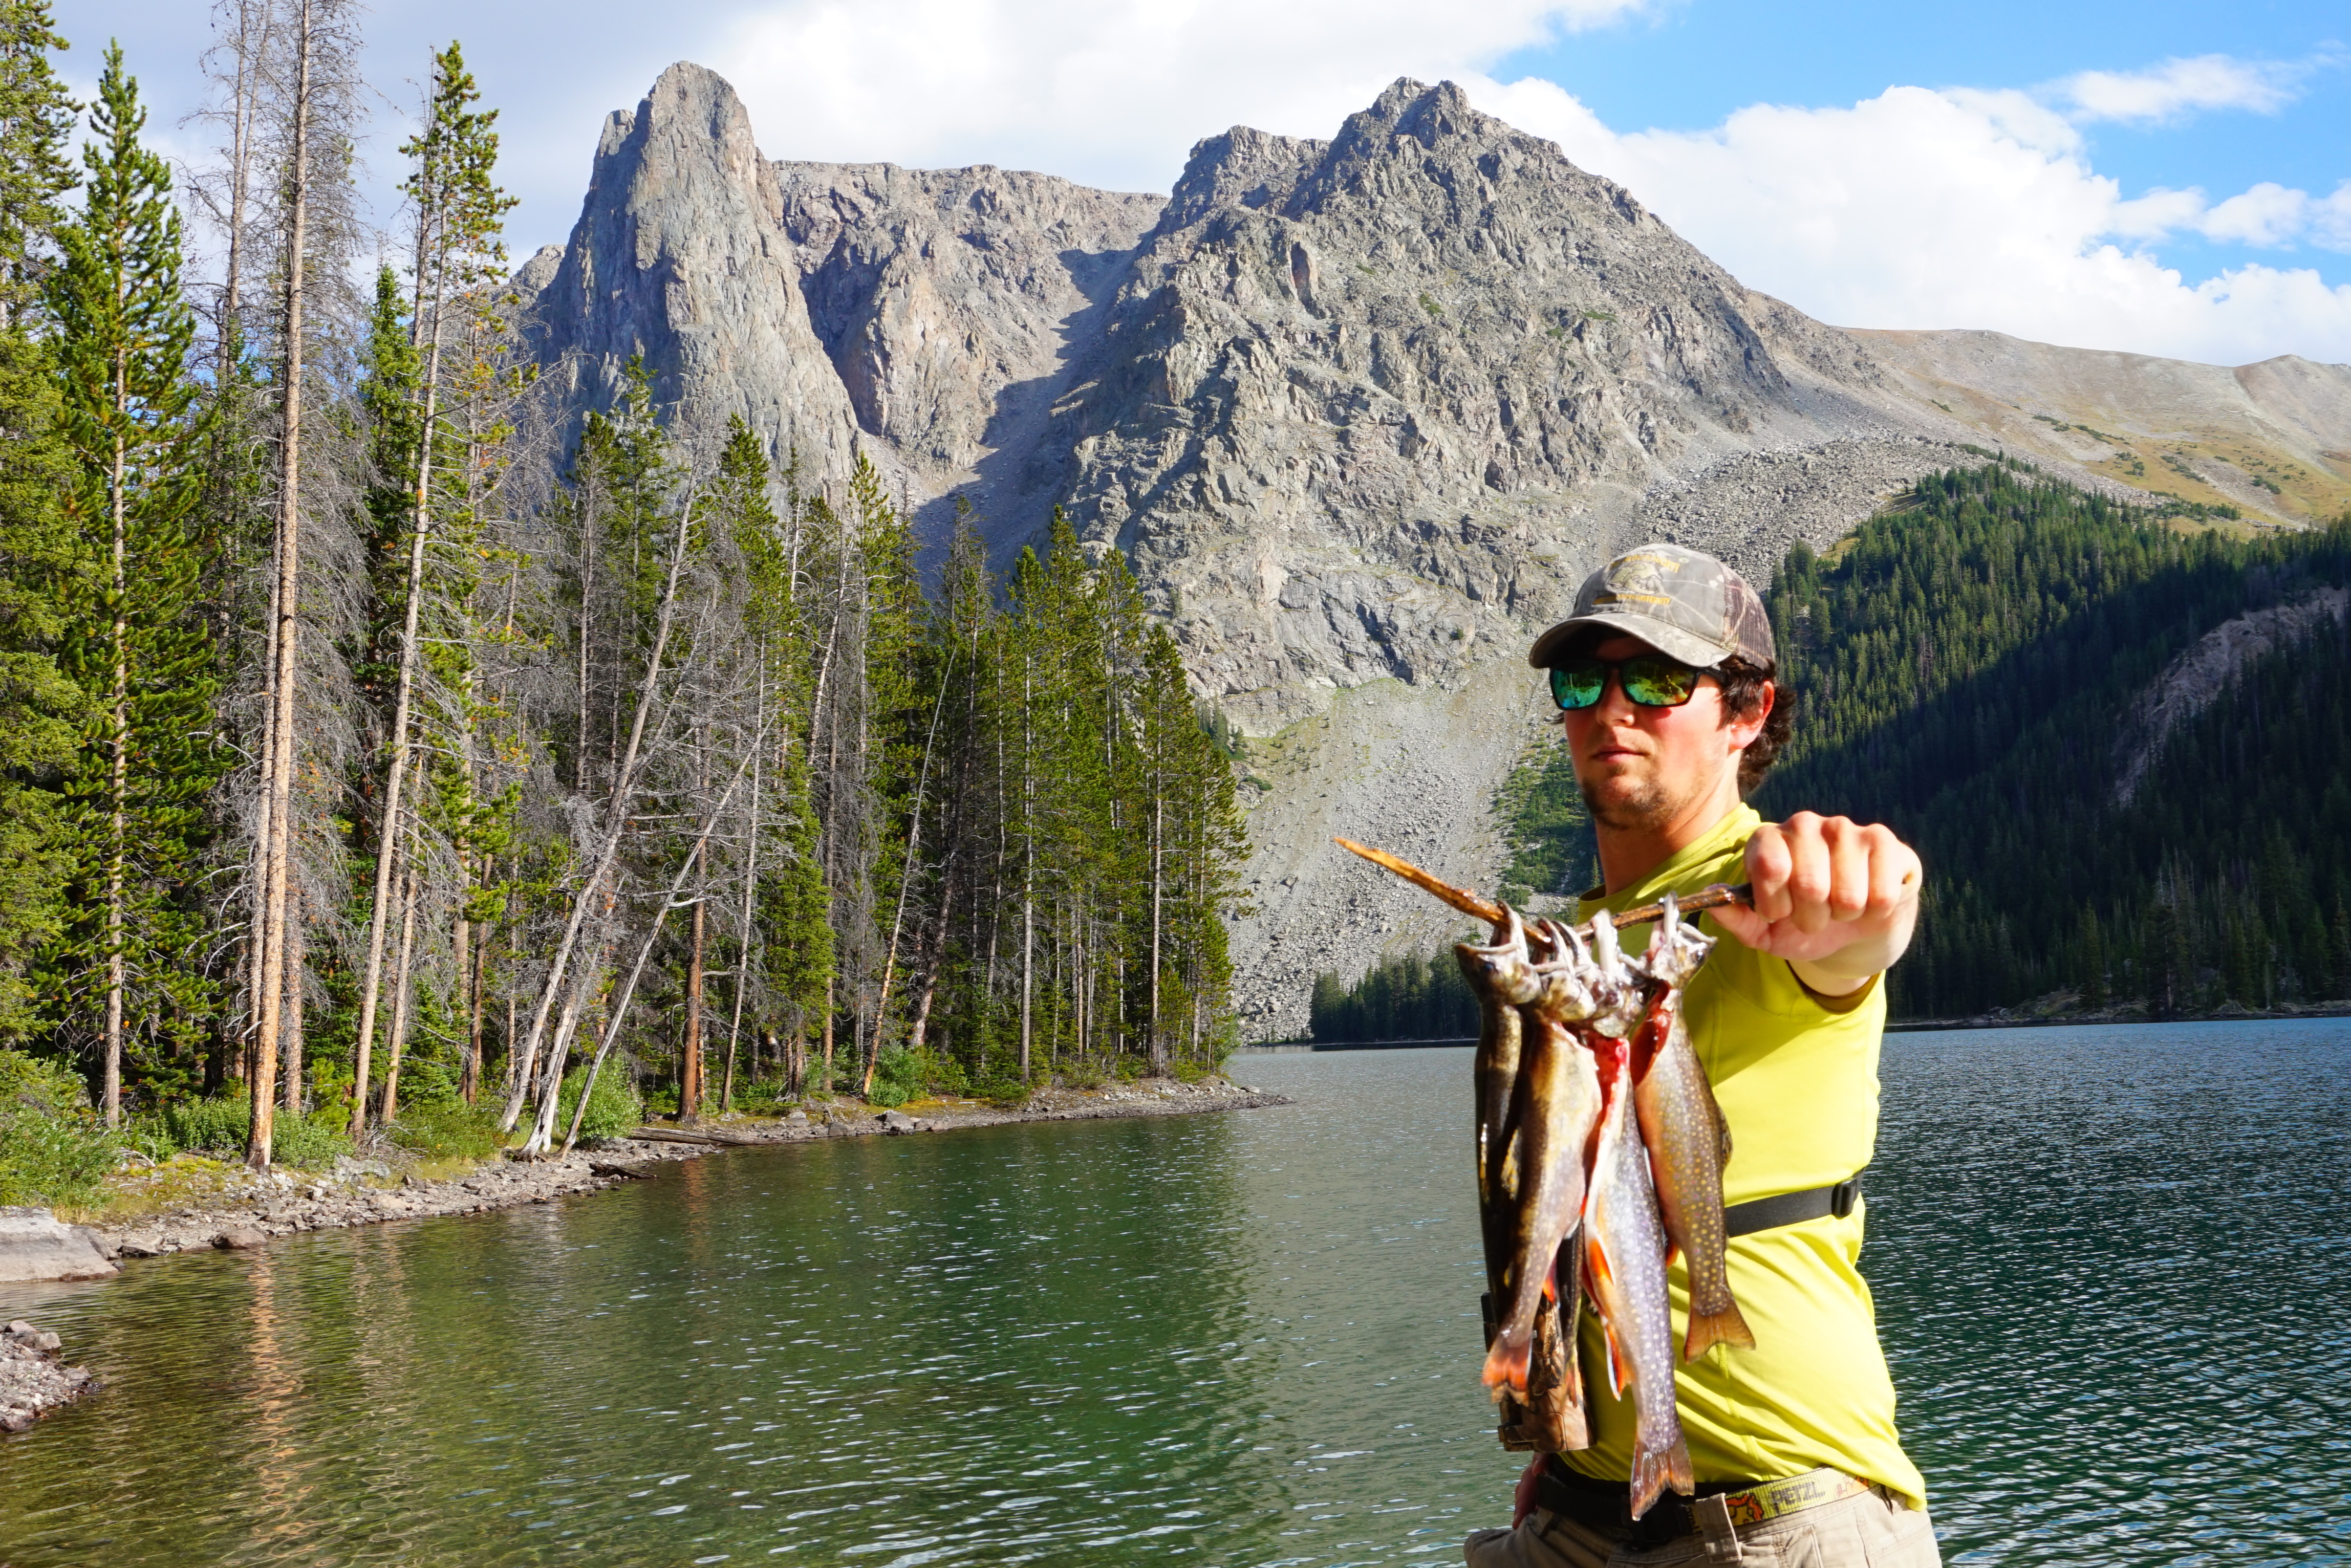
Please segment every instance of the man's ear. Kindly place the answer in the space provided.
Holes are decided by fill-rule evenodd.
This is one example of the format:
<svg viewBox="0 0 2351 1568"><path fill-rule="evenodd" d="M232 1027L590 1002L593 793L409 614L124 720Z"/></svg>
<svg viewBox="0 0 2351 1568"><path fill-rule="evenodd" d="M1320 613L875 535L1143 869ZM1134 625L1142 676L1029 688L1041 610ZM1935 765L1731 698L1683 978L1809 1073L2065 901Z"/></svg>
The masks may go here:
<svg viewBox="0 0 2351 1568"><path fill-rule="evenodd" d="M1759 737L1776 703L1776 683L1765 682L1761 688L1761 701L1755 710L1743 717L1733 717L1727 707L1723 711L1723 727L1729 731L1729 742L1732 751L1743 751Z"/></svg>

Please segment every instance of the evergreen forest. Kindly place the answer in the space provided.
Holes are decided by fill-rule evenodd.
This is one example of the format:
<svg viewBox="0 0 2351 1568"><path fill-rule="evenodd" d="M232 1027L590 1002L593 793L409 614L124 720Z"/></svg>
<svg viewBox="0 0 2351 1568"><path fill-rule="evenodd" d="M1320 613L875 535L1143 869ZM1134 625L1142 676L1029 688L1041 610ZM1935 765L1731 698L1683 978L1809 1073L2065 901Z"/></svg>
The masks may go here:
<svg viewBox="0 0 2351 1568"><path fill-rule="evenodd" d="M1787 556L1767 598L1797 716L1791 744L1752 802L1770 819L1804 809L1886 822L1921 851L1928 878L1917 939L1888 980L1894 1016L1944 1019L2027 1008L2064 1012L2141 1007L2156 1017L2351 998L2351 919L2342 893L2351 859L2351 624L2341 612L2351 580L2351 519L2308 532L2222 530L2190 508L2126 506L2002 460L1929 476L1824 556L1800 545ZM1589 834L1564 750L1550 743L1531 756L1497 800L1514 846L1504 897L1570 896L1593 880ZM2215 629L2244 617L2275 628L2262 653L2200 678L2179 674L2184 657ZM1324 1016L1374 1031L1396 983L1382 970L1353 988L1328 976L1317 989L1317 1039Z"/></svg>
<svg viewBox="0 0 2351 1568"><path fill-rule="evenodd" d="M354 0L224 0L214 10L208 157L183 174L154 151L129 60L110 47L85 129L61 82L47 0L0 4L0 1202L51 1195L16 1156L83 1083L95 1125L150 1154L234 1145L251 1166L314 1161L378 1135L423 1147L550 1149L660 1111L684 1118L843 1092L891 1105L929 1089L1013 1095L1038 1082L1210 1070L1232 1044L1226 931L1246 850L1230 764L1120 556L1087 553L1056 517L1006 575L991 573L969 516L923 569L912 518L870 466L822 486L738 418L723 441L683 441L636 366L614 407L573 419L517 349L495 110L453 45L426 60L396 214L362 212L353 174L371 106Z"/></svg>

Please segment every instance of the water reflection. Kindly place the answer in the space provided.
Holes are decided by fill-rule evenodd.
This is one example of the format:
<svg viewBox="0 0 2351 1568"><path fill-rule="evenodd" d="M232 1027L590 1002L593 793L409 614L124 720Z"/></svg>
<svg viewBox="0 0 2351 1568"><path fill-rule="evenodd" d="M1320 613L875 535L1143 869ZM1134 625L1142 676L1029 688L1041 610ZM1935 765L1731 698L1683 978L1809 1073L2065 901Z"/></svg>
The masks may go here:
<svg viewBox="0 0 2351 1568"><path fill-rule="evenodd" d="M0 1563L686 1563L760 1559L900 1568L935 1561L1335 1565L1456 1562L1461 1534L1503 1514L1511 1473L1477 1382L1479 1261L1467 1177L1464 1051L1251 1059L1247 1074L1298 1095L1294 1108L1156 1122L1062 1124L727 1154L612 1194L497 1214L306 1237L263 1250L141 1263L103 1286L0 1289L0 1315L41 1319L110 1380L106 1396L1 1448ZM1930 1479L1949 1554L1960 1563L2313 1563L2345 1555L2346 1529L2327 1510L2279 1505L2321 1490L2344 1444L2347 1340L2335 1310L2351 1225L2345 1187L2346 1026L2315 1025L1896 1037L1888 1042L1885 1123L1867 1259L1911 1444Z"/></svg>

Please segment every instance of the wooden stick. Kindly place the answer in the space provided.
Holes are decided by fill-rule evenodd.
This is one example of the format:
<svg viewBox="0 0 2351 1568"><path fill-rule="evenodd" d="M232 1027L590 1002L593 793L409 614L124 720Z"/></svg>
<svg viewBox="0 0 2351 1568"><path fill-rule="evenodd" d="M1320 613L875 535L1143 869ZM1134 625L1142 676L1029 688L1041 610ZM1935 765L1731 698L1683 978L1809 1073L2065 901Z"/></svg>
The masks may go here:
<svg viewBox="0 0 2351 1568"><path fill-rule="evenodd" d="M1749 884L1731 885L1718 883L1677 900L1678 915L1687 915L1734 903L1752 904L1751 889ZM1659 919L1663 914L1663 904L1649 904L1614 915L1614 922L1619 928Z"/></svg>
<svg viewBox="0 0 2351 1568"><path fill-rule="evenodd" d="M1338 837L1332 841L1410 882L1461 912L1497 926L1505 924L1509 913L1504 906L1446 883L1425 871L1388 852ZM1685 915L1736 903L1751 903L1751 890L1747 884L1729 885L1718 883L1677 901L1678 913ZM1657 920L1663 914L1662 904L1649 904L1614 915L1614 923L1618 928Z"/></svg>
<svg viewBox="0 0 2351 1568"><path fill-rule="evenodd" d="M1407 880L1463 913L1498 926L1507 923L1508 912L1503 906L1488 901L1472 893L1448 884L1397 856L1336 836L1332 841Z"/></svg>

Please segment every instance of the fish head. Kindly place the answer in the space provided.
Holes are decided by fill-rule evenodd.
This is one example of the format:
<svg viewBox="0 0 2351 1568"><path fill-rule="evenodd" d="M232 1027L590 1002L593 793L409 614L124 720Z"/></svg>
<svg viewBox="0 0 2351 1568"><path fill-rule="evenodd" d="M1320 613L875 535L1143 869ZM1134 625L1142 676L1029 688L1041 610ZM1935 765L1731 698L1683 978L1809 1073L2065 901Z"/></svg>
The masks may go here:
<svg viewBox="0 0 2351 1568"><path fill-rule="evenodd" d="M1531 1001L1541 988L1531 967L1526 929L1517 911L1506 909L1505 933L1501 940L1489 946L1463 943L1456 945L1457 960L1473 990L1483 996L1496 996L1515 1005Z"/></svg>
<svg viewBox="0 0 2351 1568"><path fill-rule="evenodd" d="M1661 899L1662 912L1643 957L1643 965L1652 980L1676 988L1686 986L1711 951L1716 940L1705 935L1694 923L1685 923L1679 916L1675 897L1668 893Z"/></svg>
<svg viewBox="0 0 2351 1568"><path fill-rule="evenodd" d="M1646 988L1643 977L1625 955L1612 916L1604 911L1589 923L1594 1006L1591 1016L1592 1027L1604 1035L1623 1039L1635 1027L1646 1006Z"/></svg>

